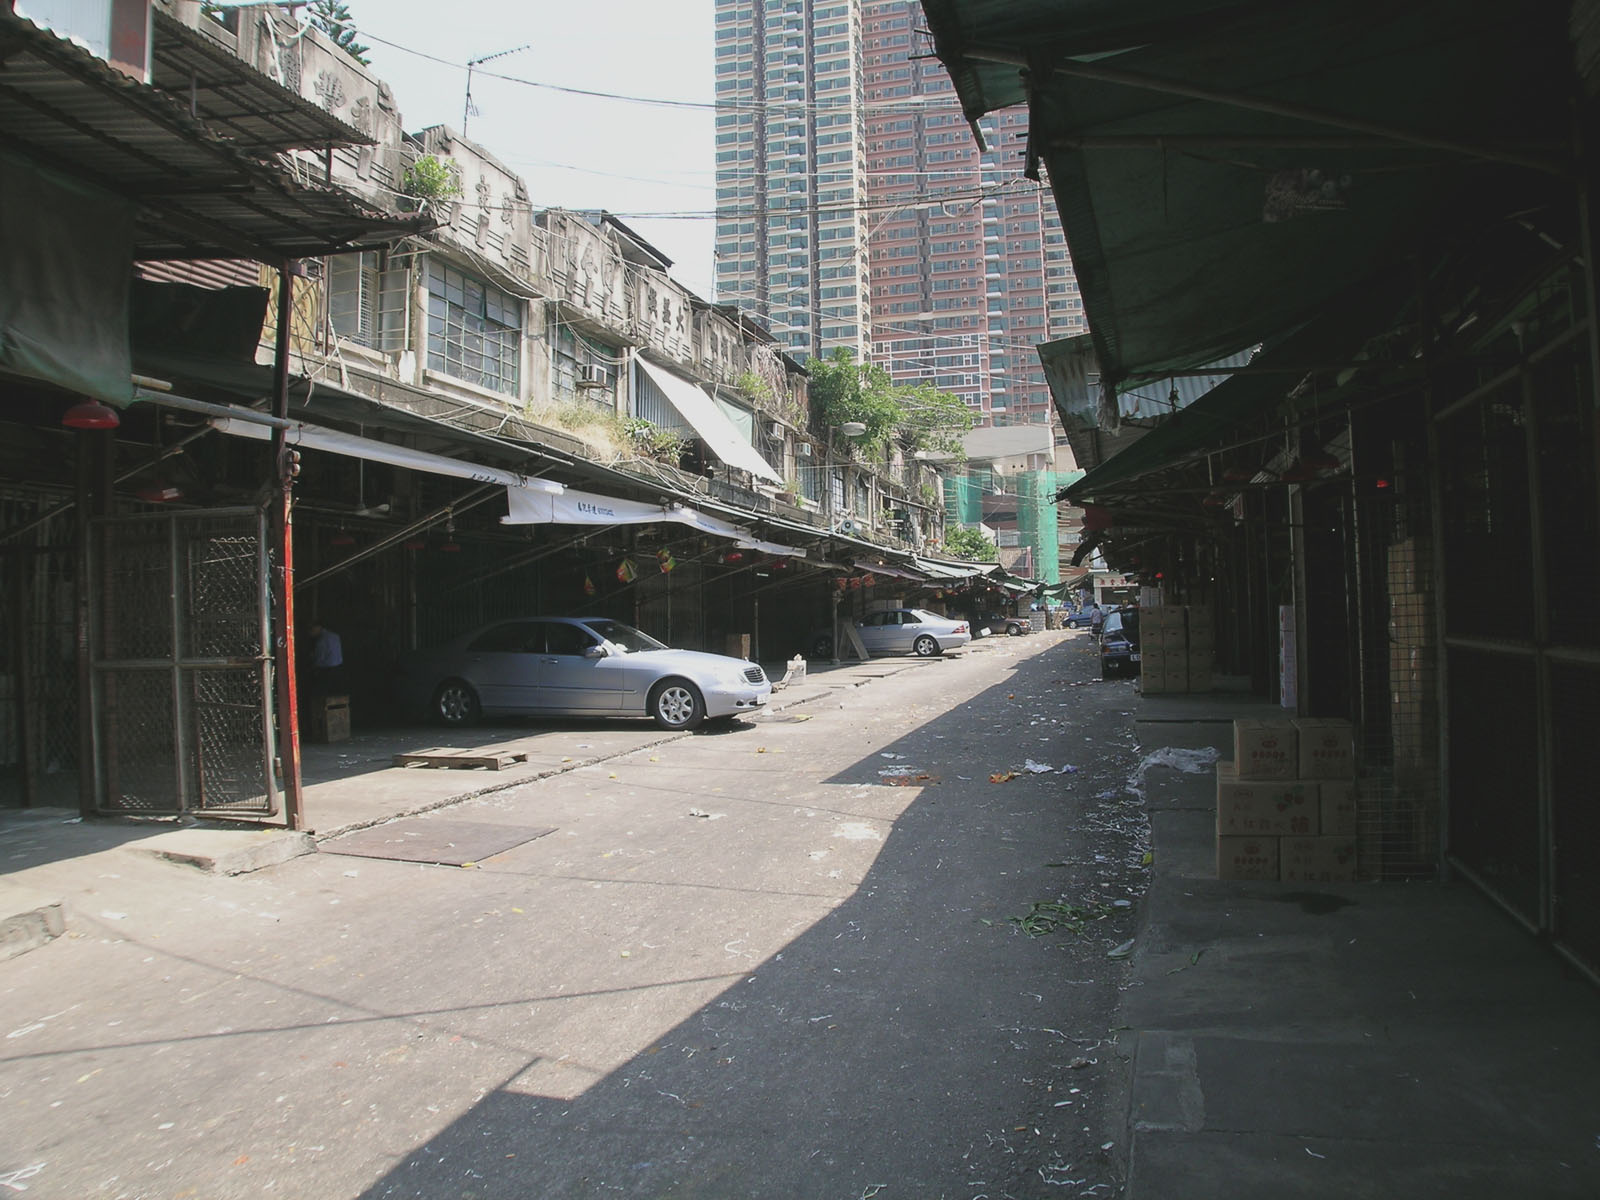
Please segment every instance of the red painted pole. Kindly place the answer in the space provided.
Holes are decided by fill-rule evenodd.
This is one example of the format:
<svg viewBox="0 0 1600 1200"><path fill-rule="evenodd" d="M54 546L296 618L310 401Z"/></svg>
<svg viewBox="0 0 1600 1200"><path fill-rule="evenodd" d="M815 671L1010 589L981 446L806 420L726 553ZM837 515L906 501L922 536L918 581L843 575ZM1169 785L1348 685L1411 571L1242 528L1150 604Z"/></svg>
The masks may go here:
<svg viewBox="0 0 1600 1200"><path fill-rule="evenodd" d="M277 567L274 591L273 633L276 680L278 750L285 801L285 815L288 828L299 831L304 824L296 670L292 525L293 472L284 427L273 428L272 445L277 493L271 504L271 540L277 551ZM274 416L285 419L289 416L288 387L289 332L291 325L292 263L280 265L274 366Z"/></svg>

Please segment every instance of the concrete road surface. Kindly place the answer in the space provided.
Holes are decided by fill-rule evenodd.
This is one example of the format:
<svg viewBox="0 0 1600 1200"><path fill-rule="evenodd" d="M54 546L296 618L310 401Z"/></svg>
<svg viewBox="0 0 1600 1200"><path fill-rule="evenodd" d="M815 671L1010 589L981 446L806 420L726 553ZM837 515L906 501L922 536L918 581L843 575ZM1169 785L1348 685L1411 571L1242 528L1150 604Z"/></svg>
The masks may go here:
<svg viewBox="0 0 1600 1200"><path fill-rule="evenodd" d="M1 1186L29 1197L814 1197L824 1200L1117 1195L1125 1070L1110 1031L1144 877L1145 823L1124 789L1133 761L1127 683L1101 683L1085 635L1051 633L989 643L756 722L693 735L388 826L396 845L425 847L440 830L486 852L458 867L322 852L236 879L172 871L170 887L140 889L137 910L90 912L74 934L0 966Z"/></svg>

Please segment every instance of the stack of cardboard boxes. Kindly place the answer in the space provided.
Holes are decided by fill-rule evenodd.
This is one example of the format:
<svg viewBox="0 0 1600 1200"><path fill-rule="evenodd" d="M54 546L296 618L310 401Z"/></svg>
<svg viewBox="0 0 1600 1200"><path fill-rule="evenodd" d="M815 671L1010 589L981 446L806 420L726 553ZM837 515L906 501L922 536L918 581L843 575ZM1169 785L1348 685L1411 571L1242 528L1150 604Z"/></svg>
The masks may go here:
<svg viewBox="0 0 1600 1200"><path fill-rule="evenodd" d="M1140 608L1141 691L1145 694L1181 692L1210 692L1213 686L1214 630L1211 608L1202 606L1156 605Z"/></svg>
<svg viewBox="0 0 1600 1200"><path fill-rule="evenodd" d="M1352 882L1357 879L1357 831L1352 728L1345 719L1235 720L1234 724L1234 762L1218 762L1217 793L1217 866L1219 878L1312 883Z"/></svg>

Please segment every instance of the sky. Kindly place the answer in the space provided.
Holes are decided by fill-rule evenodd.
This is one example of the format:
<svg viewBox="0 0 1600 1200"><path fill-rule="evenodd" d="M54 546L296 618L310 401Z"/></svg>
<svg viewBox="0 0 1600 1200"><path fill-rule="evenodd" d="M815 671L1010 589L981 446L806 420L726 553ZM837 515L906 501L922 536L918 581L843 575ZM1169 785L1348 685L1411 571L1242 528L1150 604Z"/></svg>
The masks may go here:
<svg viewBox="0 0 1600 1200"><path fill-rule="evenodd" d="M471 0L345 0L374 72L391 86L407 132L442 123L461 132L469 60L514 50L472 70L472 98L476 113L467 118L466 134L525 180L533 206L609 210L673 260L672 276L704 298L712 298L714 222L713 0ZM684 103L685 107L575 95L555 87Z"/></svg>

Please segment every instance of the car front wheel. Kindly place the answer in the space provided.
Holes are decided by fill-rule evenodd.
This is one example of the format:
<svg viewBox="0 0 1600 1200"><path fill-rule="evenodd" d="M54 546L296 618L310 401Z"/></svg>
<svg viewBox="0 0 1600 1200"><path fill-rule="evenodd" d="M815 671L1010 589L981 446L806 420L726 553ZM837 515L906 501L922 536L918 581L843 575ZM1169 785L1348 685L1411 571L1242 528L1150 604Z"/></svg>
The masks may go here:
<svg viewBox="0 0 1600 1200"><path fill-rule="evenodd" d="M931 657L940 654L940 648L935 638L930 635L924 634L917 637L913 644L913 653L919 657Z"/></svg>
<svg viewBox="0 0 1600 1200"><path fill-rule="evenodd" d="M1007 626L1006 632L1010 636L1021 636L1023 633L1023 628L1017 624L1012 624Z"/></svg>
<svg viewBox="0 0 1600 1200"><path fill-rule="evenodd" d="M431 712L441 724L450 727L465 727L475 724L481 714L480 702L473 688L463 680L451 679L440 685L434 696Z"/></svg>
<svg viewBox="0 0 1600 1200"><path fill-rule="evenodd" d="M649 702L650 712L658 727L669 730L685 730L694 728L704 720L705 708L703 699L697 688L686 680L670 679L659 683L651 693Z"/></svg>

